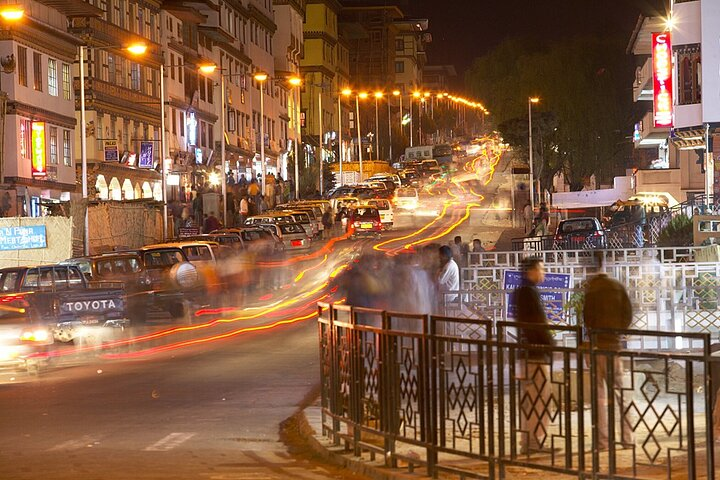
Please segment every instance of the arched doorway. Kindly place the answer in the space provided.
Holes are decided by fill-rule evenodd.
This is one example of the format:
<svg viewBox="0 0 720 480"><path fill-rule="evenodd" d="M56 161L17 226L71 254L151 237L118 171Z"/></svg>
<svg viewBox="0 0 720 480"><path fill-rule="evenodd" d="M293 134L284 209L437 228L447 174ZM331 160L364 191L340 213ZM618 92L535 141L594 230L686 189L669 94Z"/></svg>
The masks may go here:
<svg viewBox="0 0 720 480"><path fill-rule="evenodd" d="M120 183L117 177L113 177L109 185L109 196L110 200L121 201L122 199L122 191Z"/></svg>
<svg viewBox="0 0 720 480"><path fill-rule="evenodd" d="M136 183L134 189L134 197L135 199L139 199L143 198L143 194L142 189L139 183Z"/></svg>
<svg viewBox="0 0 720 480"><path fill-rule="evenodd" d="M149 183L150 182L144 182L142 185L142 198L146 199L150 199L154 196L153 195L152 189Z"/></svg>
<svg viewBox="0 0 720 480"><path fill-rule="evenodd" d="M129 179L125 179L122 185L122 190L123 198L126 200L131 200L135 198L135 192L132 183Z"/></svg>
<svg viewBox="0 0 720 480"><path fill-rule="evenodd" d="M98 175L96 182L95 187L97 194L98 199L103 200L109 200L109 192L107 183L104 175Z"/></svg>

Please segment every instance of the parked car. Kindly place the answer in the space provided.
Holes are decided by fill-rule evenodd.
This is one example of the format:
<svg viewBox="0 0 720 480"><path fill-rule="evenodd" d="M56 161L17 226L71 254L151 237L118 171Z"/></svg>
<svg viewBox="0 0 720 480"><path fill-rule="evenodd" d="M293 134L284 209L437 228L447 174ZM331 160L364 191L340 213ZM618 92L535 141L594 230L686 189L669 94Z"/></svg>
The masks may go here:
<svg viewBox="0 0 720 480"><path fill-rule="evenodd" d="M564 220L559 223L556 232L553 242L554 249L600 249L607 248L607 241L606 234L599 220L593 217L581 217Z"/></svg>
<svg viewBox="0 0 720 480"><path fill-rule="evenodd" d="M209 241L218 243L220 245L228 247L235 251L239 251L245 249L244 241L239 233L233 232L210 232L212 233L192 236L181 238L185 241Z"/></svg>
<svg viewBox="0 0 720 480"><path fill-rule="evenodd" d="M367 205L372 205L377 207L380 213L382 225L385 230L389 230L393 227L394 219L394 214L392 205L390 201L386 199L372 199L367 201Z"/></svg>
<svg viewBox="0 0 720 480"><path fill-rule="evenodd" d="M176 318L185 318L189 308L196 304L202 303L204 293L198 288L201 283L198 268L189 261L186 254L177 244L169 243L167 244L148 245L137 250L145 269L148 273L154 293L156 304Z"/></svg>
<svg viewBox="0 0 720 480"><path fill-rule="evenodd" d="M396 187L400 187L402 184L400 176L396 174L386 173L379 174L375 174L368 178L368 181L390 181L394 183Z"/></svg>
<svg viewBox="0 0 720 480"><path fill-rule="evenodd" d="M54 340L65 342L73 341L77 342L96 341L109 333L109 329L126 327L129 323L126 307L126 296L121 282L90 282L76 265L47 265L37 267L14 267L0 270L0 302L6 310L27 315L33 324L46 326L52 333Z"/></svg>
<svg viewBox="0 0 720 480"><path fill-rule="evenodd" d="M363 204L353 207L350 212L347 223L347 230L350 234L351 238L355 238L359 236L369 236L380 237L382 230L382 223L380 213L377 207Z"/></svg>
<svg viewBox="0 0 720 480"><path fill-rule="evenodd" d="M310 248L312 240L307 234L303 226L297 223L285 224L277 225L280 235L279 235L285 247L285 251L296 250L302 250Z"/></svg>
<svg viewBox="0 0 720 480"><path fill-rule="evenodd" d="M277 235L270 231L262 228L259 226L245 226L218 230L218 232L225 232L238 233L242 238L248 252L258 255L262 257L271 256L279 252L284 251L284 245Z"/></svg>

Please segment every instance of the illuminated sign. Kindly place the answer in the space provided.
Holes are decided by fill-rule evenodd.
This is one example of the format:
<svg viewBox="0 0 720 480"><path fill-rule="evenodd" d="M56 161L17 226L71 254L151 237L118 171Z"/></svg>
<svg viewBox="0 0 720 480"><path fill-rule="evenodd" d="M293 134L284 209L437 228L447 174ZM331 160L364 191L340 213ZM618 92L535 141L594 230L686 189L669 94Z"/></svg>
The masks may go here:
<svg viewBox="0 0 720 480"><path fill-rule="evenodd" d="M145 168L150 169L154 167L154 146L152 142L140 142L140 151L138 163L138 168Z"/></svg>
<svg viewBox="0 0 720 480"><path fill-rule="evenodd" d="M664 33L652 33L652 40L653 77L654 119L654 127L673 127L672 70L672 58L671 39L669 31Z"/></svg>
<svg viewBox="0 0 720 480"><path fill-rule="evenodd" d="M46 226L42 225L36 225L34 226L0 227L0 251L5 251L27 249L47 248L47 241Z"/></svg>
<svg viewBox="0 0 720 480"><path fill-rule="evenodd" d="M188 144L193 146L197 145L197 122L196 117L194 112L189 112L186 118L186 128L187 136L186 134Z"/></svg>
<svg viewBox="0 0 720 480"><path fill-rule="evenodd" d="M31 169L32 177L44 178L47 174L46 167L45 132L45 122L32 122L32 148Z"/></svg>
<svg viewBox="0 0 720 480"><path fill-rule="evenodd" d="M109 162L119 162L119 149L117 140L103 140L104 156L104 161Z"/></svg>

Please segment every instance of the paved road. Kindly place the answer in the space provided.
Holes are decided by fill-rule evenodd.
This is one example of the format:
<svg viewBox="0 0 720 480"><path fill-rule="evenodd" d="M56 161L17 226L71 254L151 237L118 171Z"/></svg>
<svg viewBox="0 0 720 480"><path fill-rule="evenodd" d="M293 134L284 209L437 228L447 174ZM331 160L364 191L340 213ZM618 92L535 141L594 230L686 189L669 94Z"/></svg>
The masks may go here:
<svg viewBox="0 0 720 480"><path fill-rule="evenodd" d="M223 344L142 361L98 362L57 371L34 382L0 386L0 478L5 480L42 479L174 479L317 479L348 478L344 473L311 460L293 458L279 439L279 424L292 415L318 382L318 359L315 321L245 337Z"/></svg>

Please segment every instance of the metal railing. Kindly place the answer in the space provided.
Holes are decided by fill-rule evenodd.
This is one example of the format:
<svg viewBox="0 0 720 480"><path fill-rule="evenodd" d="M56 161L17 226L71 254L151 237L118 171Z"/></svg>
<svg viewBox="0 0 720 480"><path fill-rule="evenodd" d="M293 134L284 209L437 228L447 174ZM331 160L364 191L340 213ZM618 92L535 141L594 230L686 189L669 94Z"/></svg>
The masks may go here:
<svg viewBox="0 0 720 480"><path fill-rule="evenodd" d="M358 456L365 454L383 459L388 467L424 468L435 479L441 473L459 478L514 478L519 470L550 472L582 478L654 479L663 478L715 478L712 402L714 391L710 337L700 333L683 334L687 342L700 345L696 352L649 352L631 345L642 337L654 338L656 343L671 341L677 334L634 330L592 332L584 343L578 326L551 326L565 340L557 345L531 345L515 342L515 330L542 327L514 323L407 314L320 304L318 321L321 365L322 434ZM609 334L626 338L621 349L610 349L601 340ZM472 331L473 337L454 333Z"/></svg>

